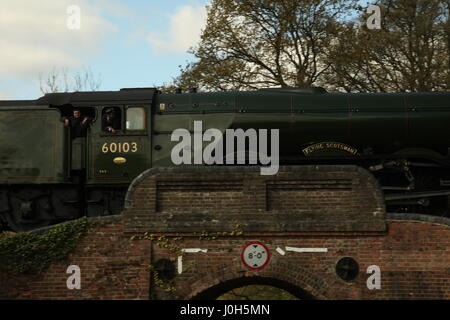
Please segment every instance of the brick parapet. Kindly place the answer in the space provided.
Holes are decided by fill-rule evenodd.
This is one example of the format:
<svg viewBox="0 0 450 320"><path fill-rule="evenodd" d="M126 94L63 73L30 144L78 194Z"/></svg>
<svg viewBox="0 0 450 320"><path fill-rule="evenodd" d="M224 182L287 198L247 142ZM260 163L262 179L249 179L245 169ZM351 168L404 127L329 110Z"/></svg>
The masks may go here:
<svg viewBox="0 0 450 320"><path fill-rule="evenodd" d="M136 232L144 230L152 232L184 232L182 233L231 231L240 224L245 232L256 233L279 232L386 232L385 212L383 195L375 178L367 170L354 166L306 166L302 167L281 167L277 176L260 176L258 168L248 167L165 168L157 168L148 170L139 176L130 186L126 196L126 208L124 212L124 223L129 232Z"/></svg>

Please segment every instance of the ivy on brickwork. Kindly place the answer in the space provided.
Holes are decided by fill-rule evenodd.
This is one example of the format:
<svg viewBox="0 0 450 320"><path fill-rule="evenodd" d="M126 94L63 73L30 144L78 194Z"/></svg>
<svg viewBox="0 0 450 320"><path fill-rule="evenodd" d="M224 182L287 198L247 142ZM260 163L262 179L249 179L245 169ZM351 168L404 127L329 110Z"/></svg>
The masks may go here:
<svg viewBox="0 0 450 320"><path fill-rule="evenodd" d="M165 248L177 255L181 254L181 250L182 248L176 244L176 241L180 241L184 238L180 236L172 237L160 236L156 236L152 234L145 233L143 237L140 237L140 239L150 240L154 242L157 245L162 248Z"/></svg>
<svg viewBox="0 0 450 320"><path fill-rule="evenodd" d="M176 261L176 257L183 254L182 247L177 242L184 239L181 235L167 237L163 235L156 235L145 232L142 236L136 235L131 236L130 240L150 240L158 246L169 250L174 256L169 259L173 262ZM222 237L242 236L244 233L242 229L242 225L239 223L235 223L232 231L228 232L218 232L208 233L207 231L203 231L200 233L194 233L194 236L198 236L198 239L202 241L207 241L216 240ZM174 284L174 279L166 280L161 279L158 270L150 263L149 268L153 276L153 280L156 286L167 292L174 294L176 291ZM186 271L193 267L195 263L192 262L188 265L183 269Z"/></svg>
<svg viewBox="0 0 450 320"><path fill-rule="evenodd" d="M176 244L175 242L183 239L184 238L178 235L174 237L167 237L163 235L161 236L157 236L153 234L149 234L147 232L142 236L137 236L135 235L130 238L132 240L150 240L160 247L165 248L175 253L181 254L181 247ZM222 237L227 237L240 236L244 235L241 223L235 223L233 231L227 232L216 232L210 233L206 231L199 233L193 232L196 237L197 235L199 240L216 240Z"/></svg>
<svg viewBox="0 0 450 320"><path fill-rule="evenodd" d="M28 232L10 233L6 233L0 234L0 272L6 272L12 274L22 274L20 273L34 274L44 270L49 266L51 262L64 260L75 248L79 242L85 235L88 228L88 222L86 216L77 220L67 223L54 226L44 233L40 234Z"/></svg>
<svg viewBox="0 0 450 320"><path fill-rule="evenodd" d="M175 286L174 285L174 281L173 279L169 280L164 280L160 279L159 273L156 269L154 265L149 265L149 269L151 273L152 272L154 283L159 287L163 289L164 291L169 292L175 292L176 290Z"/></svg>
<svg viewBox="0 0 450 320"><path fill-rule="evenodd" d="M238 223L236 223L233 230L229 232L217 232L209 233L205 231L201 232L199 236L199 240L215 240L221 237L227 237L240 236L244 234L243 230L242 229L242 225Z"/></svg>
<svg viewBox="0 0 450 320"><path fill-rule="evenodd" d="M180 236L171 237L161 236L156 236L152 234L148 234L147 232L142 236L132 236L131 240L139 239L140 240L148 240L152 241L157 245L162 248L167 249L173 253L175 257L182 254L182 248L175 242L184 239ZM152 274L153 281L155 285L167 292L174 294L176 291L174 284L174 279L166 280L161 279L158 271L153 264L149 264L149 269ZM173 257L169 260L173 261L176 259ZM152 299L156 299L156 297L152 297Z"/></svg>

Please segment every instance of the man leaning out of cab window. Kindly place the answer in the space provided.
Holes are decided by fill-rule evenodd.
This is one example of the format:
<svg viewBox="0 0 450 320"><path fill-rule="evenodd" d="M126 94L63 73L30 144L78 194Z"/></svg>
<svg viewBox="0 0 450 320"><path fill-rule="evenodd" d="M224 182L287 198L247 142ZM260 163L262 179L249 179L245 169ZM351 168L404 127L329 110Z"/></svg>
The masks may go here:
<svg viewBox="0 0 450 320"><path fill-rule="evenodd" d="M65 126L70 128L71 132L71 137L73 138L84 137L86 136L88 121L91 120L87 116L83 118L81 117L81 113L80 109L75 108L74 110L73 108L73 115L69 117L65 117L63 118L64 124Z"/></svg>

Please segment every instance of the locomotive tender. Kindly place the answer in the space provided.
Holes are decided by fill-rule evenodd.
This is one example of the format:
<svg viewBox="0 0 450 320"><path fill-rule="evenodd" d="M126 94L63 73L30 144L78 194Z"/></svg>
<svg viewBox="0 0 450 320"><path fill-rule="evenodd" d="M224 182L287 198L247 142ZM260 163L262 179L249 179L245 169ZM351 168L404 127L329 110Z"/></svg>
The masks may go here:
<svg viewBox="0 0 450 320"><path fill-rule="evenodd" d="M389 210L447 215L450 190L450 92L422 93L358 94L330 93L321 87L305 88L270 88L244 92L186 93L163 94L154 88L122 89L118 91L59 93L48 94L36 100L18 101L0 101L0 222L14 230L27 230L83 216L96 216L120 213L127 187L137 175L151 167L172 166L171 151L177 142L171 141L171 132L182 127L192 132L194 121L202 121L203 129L216 128L223 132L227 129L279 129L279 160L281 165L324 164L357 164L373 172L385 193L386 204ZM91 119L86 137L73 139L61 120L62 116L69 116L75 107ZM121 126L117 133L106 132L101 124L106 110L112 108L120 119Z"/></svg>

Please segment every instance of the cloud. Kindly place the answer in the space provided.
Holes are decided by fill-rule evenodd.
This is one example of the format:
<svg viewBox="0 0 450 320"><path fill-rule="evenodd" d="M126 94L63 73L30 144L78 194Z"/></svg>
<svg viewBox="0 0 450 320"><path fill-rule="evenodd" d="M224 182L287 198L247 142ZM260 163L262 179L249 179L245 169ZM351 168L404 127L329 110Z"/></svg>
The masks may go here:
<svg viewBox="0 0 450 320"><path fill-rule="evenodd" d="M36 78L38 73L47 71L54 67L82 67L83 57L95 54L100 51L102 41L117 29L102 16L97 7L87 0L2 0L0 12L0 77L29 78ZM81 11L80 29L70 30L67 26L68 15L67 8L71 5L78 5Z"/></svg>
<svg viewBox="0 0 450 320"><path fill-rule="evenodd" d="M10 94L9 94L5 92L0 91L0 100L7 100L11 99L11 98Z"/></svg>
<svg viewBox="0 0 450 320"><path fill-rule="evenodd" d="M162 34L153 32L148 35L147 39L154 51L159 54L170 53L184 53L191 47L199 42L202 29L206 26L207 11L205 6L182 6L177 8L176 12L169 17L170 24L168 32Z"/></svg>

